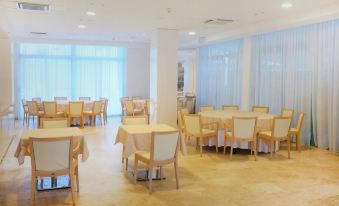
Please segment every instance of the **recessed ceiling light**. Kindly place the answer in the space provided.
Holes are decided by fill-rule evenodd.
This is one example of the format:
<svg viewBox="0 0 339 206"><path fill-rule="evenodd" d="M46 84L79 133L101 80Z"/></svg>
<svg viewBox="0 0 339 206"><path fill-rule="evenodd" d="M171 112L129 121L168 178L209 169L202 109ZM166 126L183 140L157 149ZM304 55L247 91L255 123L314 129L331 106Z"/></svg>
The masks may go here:
<svg viewBox="0 0 339 206"><path fill-rule="evenodd" d="M294 5L293 4L289 2L284 2L286 3L282 3L280 6L280 7L285 9L290 8Z"/></svg>
<svg viewBox="0 0 339 206"><path fill-rule="evenodd" d="M78 25L78 28L83 29L87 28L86 27L85 25Z"/></svg>
<svg viewBox="0 0 339 206"><path fill-rule="evenodd" d="M196 35L196 32L192 31L187 34L194 36L192 35Z"/></svg>
<svg viewBox="0 0 339 206"><path fill-rule="evenodd" d="M89 16L95 16L96 14L96 13L92 11L88 11L85 13Z"/></svg>

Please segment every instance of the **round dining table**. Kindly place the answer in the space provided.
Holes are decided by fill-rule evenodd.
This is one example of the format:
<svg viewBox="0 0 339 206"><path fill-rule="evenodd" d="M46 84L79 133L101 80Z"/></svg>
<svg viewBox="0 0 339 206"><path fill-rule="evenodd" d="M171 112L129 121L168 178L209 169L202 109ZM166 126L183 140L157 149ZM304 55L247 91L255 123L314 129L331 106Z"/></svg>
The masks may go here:
<svg viewBox="0 0 339 206"><path fill-rule="evenodd" d="M222 111L205 111L198 113L201 115L202 123L205 124L215 122L218 126L218 141L219 147L224 146L224 131L225 127L228 128L232 128L232 117L257 117L257 126L256 128L257 132L271 130L273 122L273 118L277 115L266 113L248 112L242 111L224 110ZM235 142L234 148L249 149L249 142ZM268 145L261 141L259 141L258 150L260 152L268 152L269 150ZM210 146L215 145L214 138L210 138L208 141L203 143ZM228 139L226 145L229 146L231 141ZM278 144L276 144L276 150L279 148Z"/></svg>

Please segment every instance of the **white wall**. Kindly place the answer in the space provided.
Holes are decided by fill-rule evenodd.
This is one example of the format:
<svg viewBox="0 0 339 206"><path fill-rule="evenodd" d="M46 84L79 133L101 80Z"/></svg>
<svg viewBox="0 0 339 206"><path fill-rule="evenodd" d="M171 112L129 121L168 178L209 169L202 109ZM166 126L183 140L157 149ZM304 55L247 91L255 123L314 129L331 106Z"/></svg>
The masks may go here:
<svg viewBox="0 0 339 206"><path fill-rule="evenodd" d="M127 48L127 55L126 88L126 96L141 96L145 98L150 98L150 48Z"/></svg>
<svg viewBox="0 0 339 206"><path fill-rule="evenodd" d="M7 35L8 34L4 33L0 28L0 104L4 106L8 106L8 105L12 104L12 62L11 41Z"/></svg>

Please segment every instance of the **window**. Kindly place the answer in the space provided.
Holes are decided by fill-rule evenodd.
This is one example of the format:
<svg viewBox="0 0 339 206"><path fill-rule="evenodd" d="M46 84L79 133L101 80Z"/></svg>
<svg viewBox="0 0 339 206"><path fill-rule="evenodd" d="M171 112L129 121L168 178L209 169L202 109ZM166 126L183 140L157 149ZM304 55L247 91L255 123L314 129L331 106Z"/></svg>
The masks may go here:
<svg viewBox="0 0 339 206"><path fill-rule="evenodd" d="M76 100L81 96L88 96L95 100L104 97L109 99L108 112L111 115L117 115L121 113L120 97L124 95L125 91L126 48L107 46L67 45L55 44L43 44L21 43L16 45L17 94L18 100L21 105L21 98L30 99L34 97L40 97L44 100L51 100L56 96L67 96L69 99Z"/></svg>

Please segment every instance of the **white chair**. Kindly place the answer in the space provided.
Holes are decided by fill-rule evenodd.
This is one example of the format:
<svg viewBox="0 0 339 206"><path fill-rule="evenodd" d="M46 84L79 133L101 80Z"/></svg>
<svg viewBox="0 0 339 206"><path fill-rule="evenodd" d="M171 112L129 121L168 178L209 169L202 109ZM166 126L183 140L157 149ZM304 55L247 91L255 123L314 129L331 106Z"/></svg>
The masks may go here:
<svg viewBox="0 0 339 206"><path fill-rule="evenodd" d="M237 105L223 105L222 108L223 111L238 111L239 110L239 106Z"/></svg>
<svg viewBox="0 0 339 206"><path fill-rule="evenodd" d="M252 112L263 113L269 113L269 107L265 106L253 106L252 108Z"/></svg>
<svg viewBox="0 0 339 206"><path fill-rule="evenodd" d="M69 99L66 97L54 97L54 101L66 101Z"/></svg>
<svg viewBox="0 0 339 206"><path fill-rule="evenodd" d="M36 101L39 105L42 101L40 97L39 97L32 98L32 101Z"/></svg>
<svg viewBox="0 0 339 206"><path fill-rule="evenodd" d="M209 111L215 111L215 106L207 105L203 105L205 106L200 106L200 112Z"/></svg>
<svg viewBox="0 0 339 206"><path fill-rule="evenodd" d="M107 115L108 103L108 99L106 98L100 98L101 102L102 102L101 109L101 115L103 116L104 124L105 126L107 123Z"/></svg>
<svg viewBox="0 0 339 206"><path fill-rule="evenodd" d="M90 111L84 111L83 114L86 115L90 116L91 118L91 125L94 126L95 120L98 115L100 117L100 121L101 125L103 120L101 115L102 101L94 101L93 103L92 110Z"/></svg>
<svg viewBox="0 0 339 206"><path fill-rule="evenodd" d="M185 133L187 137L191 137L196 138L197 147L200 146L200 156L202 156L202 153L203 139L208 138L214 137L216 146L216 152L218 152L218 132L217 123L214 122L206 124L202 124L201 121L201 115L187 114L184 117ZM210 128L205 128L208 127Z"/></svg>
<svg viewBox="0 0 339 206"><path fill-rule="evenodd" d="M123 116L123 125L144 125L148 124L148 120L147 116Z"/></svg>
<svg viewBox="0 0 339 206"><path fill-rule="evenodd" d="M246 141L251 143L251 154L252 156L254 150L255 161L256 159L257 161L256 138L256 129L257 117L232 117L232 127L231 132L224 131L225 134L224 139L224 153L226 153L226 144L227 138L229 138L231 143L230 158L231 159L232 159L234 144L235 141Z"/></svg>
<svg viewBox="0 0 339 206"><path fill-rule="evenodd" d="M132 100L139 100L143 98L140 96L132 96Z"/></svg>
<svg viewBox="0 0 339 206"><path fill-rule="evenodd" d="M281 116L284 117L289 117L293 119L294 111L292 109L284 108L281 113Z"/></svg>
<svg viewBox="0 0 339 206"><path fill-rule="evenodd" d="M128 99L129 101L129 97L121 97L120 100L122 112L122 114L121 112L122 116L125 114L126 110L126 104L125 104Z"/></svg>
<svg viewBox="0 0 339 206"><path fill-rule="evenodd" d="M53 118L60 117L64 116L64 112L58 112L57 109L57 103L54 101L44 101L43 103L44 113L44 117L47 118Z"/></svg>
<svg viewBox="0 0 339 206"><path fill-rule="evenodd" d="M259 141L260 139L268 143L270 148L270 159L274 158L273 157L274 148L275 142L278 142L287 140L288 144L288 158L290 158L290 134L291 118L289 117L274 117L273 121L273 125L271 131L265 131L259 132L258 137Z"/></svg>
<svg viewBox="0 0 339 206"><path fill-rule="evenodd" d="M91 97L79 97L79 101L91 101Z"/></svg>
<svg viewBox="0 0 339 206"><path fill-rule="evenodd" d="M70 123L74 120L72 119L79 118L80 120L80 125L83 129L84 125L84 117L83 113L84 107L84 102L80 101L72 101L70 102L69 103L69 109L68 118Z"/></svg>
<svg viewBox="0 0 339 206"><path fill-rule="evenodd" d="M41 126L43 129L50 128L63 128L68 127L70 126L69 122L67 118L58 118L48 119L42 118L41 121Z"/></svg>
<svg viewBox="0 0 339 206"><path fill-rule="evenodd" d="M297 126L296 128L291 128L290 130L291 136L292 138L295 134L296 140L296 147L299 152L301 151L300 139L300 135L302 127L303 120L305 115L302 111L299 115L298 119Z"/></svg>
<svg viewBox="0 0 339 206"><path fill-rule="evenodd" d="M35 196L37 181L37 177L56 177L60 176L69 175L70 179L70 183L71 189L73 206L75 203L75 183L74 181L76 177L77 191L79 192L78 164L77 160L73 158L73 153L77 153L78 147L73 150L73 139L70 137L65 137L63 138L30 138L31 163L32 171L32 182L31 187L32 205L35 205Z"/></svg>
<svg viewBox="0 0 339 206"><path fill-rule="evenodd" d="M147 125L148 123L147 116L123 116L122 119L122 124L125 125ZM124 163L124 160L123 155L125 150L125 146L123 144L122 159L122 163ZM127 171L128 167L128 158L126 158L126 163L125 168Z"/></svg>
<svg viewBox="0 0 339 206"><path fill-rule="evenodd" d="M30 117L32 117L33 119L33 123L34 125L34 117L37 117L38 121L38 123L37 127L41 126L40 125L40 119L44 114L44 112L40 111L39 110L38 105L36 101L27 101L28 111L29 112L28 117L28 127L29 125Z"/></svg>
<svg viewBox="0 0 339 206"><path fill-rule="evenodd" d="M27 124L29 113L27 102L27 101L26 99L22 99L23 113L24 111L23 125L26 123Z"/></svg>
<svg viewBox="0 0 339 206"><path fill-rule="evenodd" d="M132 100L127 100L126 102L125 100L126 111L126 115L129 116L134 116L140 114L144 113L143 112L143 110L135 108L134 109L134 104Z"/></svg>
<svg viewBox="0 0 339 206"><path fill-rule="evenodd" d="M162 174L162 167L169 164L173 163L175 172L176 182L176 186L178 190L179 188L178 163L178 149L179 139L178 132L153 132L151 139L151 147L150 152L144 151L137 152L135 155L134 174L134 181L136 185L137 177L138 162L140 161L146 164L148 168L149 174L149 191L151 194L153 189L152 184L153 167L160 167L160 179Z"/></svg>

